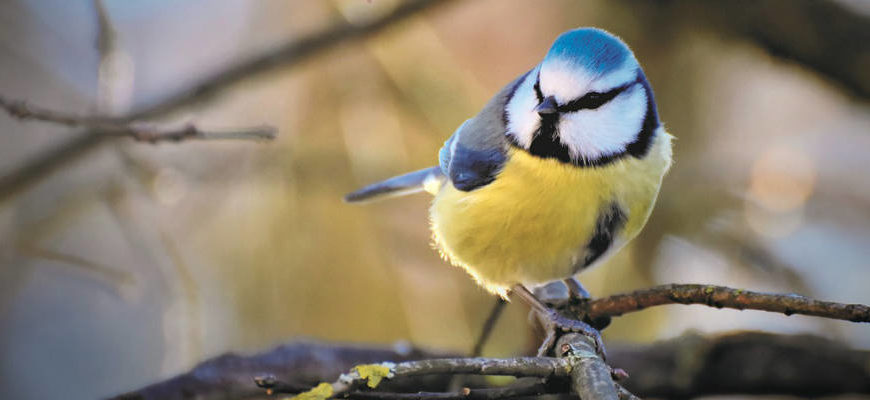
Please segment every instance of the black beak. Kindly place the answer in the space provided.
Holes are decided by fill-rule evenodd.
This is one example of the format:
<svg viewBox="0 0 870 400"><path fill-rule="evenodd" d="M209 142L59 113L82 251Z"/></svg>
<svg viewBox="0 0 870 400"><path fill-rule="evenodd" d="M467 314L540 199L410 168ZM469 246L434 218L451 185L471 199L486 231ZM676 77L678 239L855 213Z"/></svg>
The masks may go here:
<svg viewBox="0 0 870 400"><path fill-rule="evenodd" d="M558 107L555 98L552 96L548 96L534 109L538 114L542 115L548 115L556 113L558 111L557 108Z"/></svg>

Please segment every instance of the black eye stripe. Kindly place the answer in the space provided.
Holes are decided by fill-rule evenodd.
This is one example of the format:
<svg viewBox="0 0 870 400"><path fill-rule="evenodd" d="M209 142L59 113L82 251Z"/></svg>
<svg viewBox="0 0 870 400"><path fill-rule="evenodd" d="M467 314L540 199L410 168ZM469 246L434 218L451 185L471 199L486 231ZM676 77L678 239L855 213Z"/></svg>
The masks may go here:
<svg viewBox="0 0 870 400"><path fill-rule="evenodd" d="M636 84L640 83L640 76L634 81L613 89L605 93L591 92L564 105L556 107L560 113L579 111L583 109L596 109L604 105L623 92ZM543 101L544 97L540 87L540 71L534 86L535 94L539 103Z"/></svg>
<svg viewBox="0 0 870 400"><path fill-rule="evenodd" d="M594 92L590 92L585 95L566 104L558 107L558 112L572 112L584 109L596 109L607 103L636 83L633 81L632 83L621 86L604 93Z"/></svg>

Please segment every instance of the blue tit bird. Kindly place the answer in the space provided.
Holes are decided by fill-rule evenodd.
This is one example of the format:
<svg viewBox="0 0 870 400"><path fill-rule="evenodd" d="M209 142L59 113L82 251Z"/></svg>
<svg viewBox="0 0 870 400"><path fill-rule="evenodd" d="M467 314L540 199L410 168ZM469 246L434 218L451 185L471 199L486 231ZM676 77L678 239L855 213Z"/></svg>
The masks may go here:
<svg viewBox="0 0 870 400"><path fill-rule="evenodd" d="M651 87L632 51L619 38L599 28L580 28L561 33L540 63L502 88L475 117L464 122L445 143L439 152L439 165L376 183L345 196L351 202L425 190L435 195L429 212L433 243L447 261L466 270L484 289L506 298L512 289L537 310L547 312L527 288L560 279L566 279L609 258L642 230L653 208L663 178L671 164L671 137L661 125Z"/></svg>

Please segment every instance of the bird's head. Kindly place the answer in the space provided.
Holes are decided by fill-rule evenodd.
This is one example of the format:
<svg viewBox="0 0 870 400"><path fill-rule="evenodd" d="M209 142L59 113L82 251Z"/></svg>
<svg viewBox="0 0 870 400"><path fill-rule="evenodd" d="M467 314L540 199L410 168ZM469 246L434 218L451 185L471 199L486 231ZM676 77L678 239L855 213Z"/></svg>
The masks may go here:
<svg viewBox="0 0 870 400"><path fill-rule="evenodd" d="M520 79L513 91L505 109L508 136L514 144L542 157L558 159L580 165L601 165L627 154L642 157L648 149L650 138L659 124L651 89L633 52L620 39L602 30L594 28L582 28L566 32L559 36L541 63Z"/></svg>

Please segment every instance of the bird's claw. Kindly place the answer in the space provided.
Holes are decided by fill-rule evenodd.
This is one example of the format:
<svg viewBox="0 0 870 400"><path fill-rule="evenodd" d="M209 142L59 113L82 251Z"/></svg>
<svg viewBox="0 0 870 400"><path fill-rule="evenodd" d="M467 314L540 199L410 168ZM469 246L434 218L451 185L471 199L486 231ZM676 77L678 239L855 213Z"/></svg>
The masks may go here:
<svg viewBox="0 0 870 400"><path fill-rule="evenodd" d="M555 310L549 309L545 315L540 315L539 317L546 333L546 337L538 351L538 355L545 355L554 347L557 336L557 330L567 333L571 332L581 334L589 338L594 342L596 352L602 359L606 360L606 352L600 332L585 322L565 317Z"/></svg>

